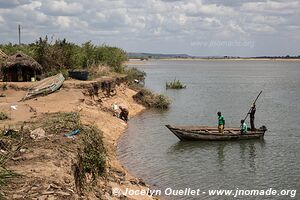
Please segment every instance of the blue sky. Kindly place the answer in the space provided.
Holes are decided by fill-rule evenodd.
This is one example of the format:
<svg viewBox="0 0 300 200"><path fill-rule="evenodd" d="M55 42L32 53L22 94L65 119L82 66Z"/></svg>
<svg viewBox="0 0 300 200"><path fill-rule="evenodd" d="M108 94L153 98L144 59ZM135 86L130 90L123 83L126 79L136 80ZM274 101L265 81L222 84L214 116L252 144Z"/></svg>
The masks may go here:
<svg viewBox="0 0 300 200"><path fill-rule="evenodd" d="M87 1L81 0L0 0L0 43L18 43L17 27L20 23L22 27L22 42L27 43L35 41L38 37L48 35L49 39L66 38L70 41L80 44L89 40L96 44L104 43L120 47L130 52L183 53L200 56L219 56L223 55L244 56L271 55L300 55L300 0L183 0L91 0Z"/></svg>

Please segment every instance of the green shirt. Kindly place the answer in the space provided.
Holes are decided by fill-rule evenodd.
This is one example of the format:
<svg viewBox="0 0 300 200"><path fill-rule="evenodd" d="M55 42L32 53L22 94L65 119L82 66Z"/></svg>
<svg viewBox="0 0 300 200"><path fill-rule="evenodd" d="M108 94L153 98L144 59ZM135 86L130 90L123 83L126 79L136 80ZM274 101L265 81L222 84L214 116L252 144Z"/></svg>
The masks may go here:
<svg viewBox="0 0 300 200"><path fill-rule="evenodd" d="M218 117L218 125L224 125L225 123L225 121L223 115L222 115Z"/></svg>
<svg viewBox="0 0 300 200"><path fill-rule="evenodd" d="M248 128L246 123L244 122L242 125L241 129L242 133L247 133Z"/></svg>

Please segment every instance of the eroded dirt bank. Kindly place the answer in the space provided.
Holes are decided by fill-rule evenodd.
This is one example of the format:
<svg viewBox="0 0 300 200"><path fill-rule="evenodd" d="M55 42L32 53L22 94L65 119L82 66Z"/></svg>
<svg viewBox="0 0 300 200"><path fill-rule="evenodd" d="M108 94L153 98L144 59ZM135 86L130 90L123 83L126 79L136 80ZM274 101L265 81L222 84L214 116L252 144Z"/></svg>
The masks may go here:
<svg viewBox="0 0 300 200"><path fill-rule="evenodd" d="M83 94L84 87L89 87L89 82L72 81L65 81L63 88L58 91L49 95L28 100L24 102L19 101L25 94L27 90L18 90L19 87L24 89L30 85L30 83L16 83L13 89L8 86L8 90L0 91L3 97L0 98L0 107L2 112L6 112L10 119L8 120L0 121L1 129L5 128L20 129L21 126L28 126L33 121L39 121L46 117L52 113L63 112L74 112L79 113L81 122L86 125L94 125L103 132L103 140L107 153L107 162L108 164L105 177L98 178L97 184L87 187L81 195L77 193L72 165L76 162L79 145L80 134L74 139L64 137L64 132L58 134L54 134L49 131L45 133L45 137L38 139L34 139L27 137L25 148L18 149L19 153L7 162L7 168L16 172L22 176L13 178L10 183L4 188L3 193L8 199L153 199L153 197L145 196L125 196L113 193L113 189L116 188L123 190L127 188L136 190L141 189L147 190L147 186L142 180L132 176L124 169L117 159L116 152L116 148L117 140L127 127L126 123L120 119L113 116L111 108L114 103L121 104L125 104L129 109L131 117L135 116L146 108L136 103L132 97L136 92L129 89L123 84L116 87L116 95L109 97L102 97L102 103Z"/></svg>

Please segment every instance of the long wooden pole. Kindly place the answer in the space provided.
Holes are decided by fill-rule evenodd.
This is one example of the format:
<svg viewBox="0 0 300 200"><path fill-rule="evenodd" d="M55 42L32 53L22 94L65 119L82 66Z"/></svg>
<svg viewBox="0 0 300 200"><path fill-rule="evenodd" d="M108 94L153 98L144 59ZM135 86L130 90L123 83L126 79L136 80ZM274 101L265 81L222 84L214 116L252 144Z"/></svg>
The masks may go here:
<svg viewBox="0 0 300 200"><path fill-rule="evenodd" d="M252 105L255 104L262 92L261 90L260 92L256 98ZM247 113L246 118L245 116L244 121L246 120L252 108L252 106Z"/></svg>
<svg viewBox="0 0 300 200"><path fill-rule="evenodd" d="M19 23L18 27L18 31L19 41L19 45L21 45L21 25Z"/></svg>

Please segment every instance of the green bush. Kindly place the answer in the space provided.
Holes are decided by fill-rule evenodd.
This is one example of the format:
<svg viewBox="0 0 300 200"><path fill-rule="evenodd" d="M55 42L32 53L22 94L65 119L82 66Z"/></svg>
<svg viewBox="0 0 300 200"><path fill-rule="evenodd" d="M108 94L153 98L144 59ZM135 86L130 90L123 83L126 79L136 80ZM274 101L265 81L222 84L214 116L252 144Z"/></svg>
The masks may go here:
<svg viewBox="0 0 300 200"><path fill-rule="evenodd" d="M133 96L133 98L136 102L141 104L145 106L146 107L151 108L164 109L168 109L171 102L168 97L165 96L161 94L159 95L157 95L151 92L151 91L144 88L137 93L137 94Z"/></svg>
<svg viewBox="0 0 300 200"><path fill-rule="evenodd" d="M171 82L166 82L166 89L185 89L186 87L186 86L182 84L180 80L177 80L175 79Z"/></svg>
<svg viewBox="0 0 300 200"><path fill-rule="evenodd" d="M17 51L21 51L28 55L32 57L39 63L43 66L43 69L46 74L53 74L65 70L80 69L84 69L88 70L92 66L105 65L109 67L112 71L120 73L124 72L123 62L128 60L126 52L120 48L103 45L97 46L92 44L90 41L83 44L81 46L67 41L66 39L61 40L57 40L53 42L49 43L47 35L45 38L39 38L36 42L29 44L15 45L11 44L12 43L0 45L0 47L7 55L11 55L17 52Z"/></svg>
<svg viewBox="0 0 300 200"><path fill-rule="evenodd" d="M160 109L168 109L170 104L170 100L165 96L161 94L157 95L156 94L155 101L154 107Z"/></svg>

